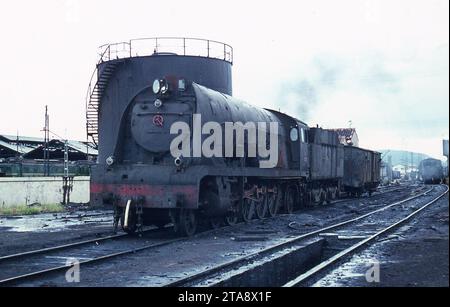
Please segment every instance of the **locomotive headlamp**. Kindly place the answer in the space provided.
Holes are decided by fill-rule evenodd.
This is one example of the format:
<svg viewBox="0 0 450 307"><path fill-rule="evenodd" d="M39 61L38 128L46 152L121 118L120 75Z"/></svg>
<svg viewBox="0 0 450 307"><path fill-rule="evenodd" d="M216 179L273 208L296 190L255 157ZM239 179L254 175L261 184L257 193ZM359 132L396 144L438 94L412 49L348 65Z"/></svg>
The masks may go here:
<svg viewBox="0 0 450 307"><path fill-rule="evenodd" d="M113 165L115 161L114 157L111 156L106 159L106 163L108 166L112 166Z"/></svg>
<svg viewBox="0 0 450 307"><path fill-rule="evenodd" d="M158 99L154 102L154 106L157 108L161 108L163 104L163 102L159 99Z"/></svg>
<svg viewBox="0 0 450 307"><path fill-rule="evenodd" d="M161 89L161 85L160 80L155 80L153 84L153 90L154 94L158 94L159 93Z"/></svg>
<svg viewBox="0 0 450 307"><path fill-rule="evenodd" d="M156 79L153 84L153 90L154 94L166 94L169 90L169 85L167 81L163 79L162 80Z"/></svg>
<svg viewBox="0 0 450 307"><path fill-rule="evenodd" d="M169 85L167 81L165 80L161 80L161 84L160 82L161 86L160 93L164 95L165 94L169 91Z"/></svg>

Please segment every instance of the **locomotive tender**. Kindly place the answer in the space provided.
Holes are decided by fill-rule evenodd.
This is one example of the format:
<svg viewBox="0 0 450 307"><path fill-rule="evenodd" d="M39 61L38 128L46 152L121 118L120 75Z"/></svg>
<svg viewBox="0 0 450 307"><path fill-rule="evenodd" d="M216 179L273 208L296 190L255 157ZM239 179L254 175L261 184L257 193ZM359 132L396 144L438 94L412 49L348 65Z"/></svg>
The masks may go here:
<svg viewBox="0 0 450 307"><path fill-rule="evenodd" d="M379 183L379 154L341 145L335 131L311 127L294 117L272 110L258 108L232 97L231 69L233 61L233 51L230 46L218 42L183 38L154 38L104 46L94 79L90 86L87 105L87 132L99 148L98 163L92 168L91 187L91 204L110 204L115 210L115 227L120 221L125 232L133 233L146 224L161 227L172 222L176 231L183 235L195 234L198 223L206 221L217 227L223 220L231 226L241 219L248 222L255 216L262 218L275 215L281 211L292 213L296 207L329 202L339 197L341 190L359 194L365 191L373 191ZM171 128L175 123L181 123L192 131L208 122L218 123L222 127L229 123L274 123L278 128L274 134L267 129L266 144L278 150L268 158L249 154L255 139L250 137L250 130L245 130L241 155L236 154L238 149L231 149L234 155L226 155L230 148L222 148L220 154L211 157L195 154L195 146L175 148L191 154L174 156L172 147L175 138L185 138L185 143L202 145L209 136L204 130L196 142L193 135L174 134ZM345 170L357 167L359 172L367 170L344 158L344 152L366 152L372 158L369 168L374 174L378 162L378 176L360 176L355 180L345 181ZM275 158L273 167L263 168L261 164ZM149 43L146 48L138 50L137 44ZM194 45L201 48L194 51L188 49ZM236 130L233 136L237 144L238 134ZM172 49L163 48L168 41ZM201 122L195 120L200 114ZM361 163L368 161L363 157Z"/></svg>

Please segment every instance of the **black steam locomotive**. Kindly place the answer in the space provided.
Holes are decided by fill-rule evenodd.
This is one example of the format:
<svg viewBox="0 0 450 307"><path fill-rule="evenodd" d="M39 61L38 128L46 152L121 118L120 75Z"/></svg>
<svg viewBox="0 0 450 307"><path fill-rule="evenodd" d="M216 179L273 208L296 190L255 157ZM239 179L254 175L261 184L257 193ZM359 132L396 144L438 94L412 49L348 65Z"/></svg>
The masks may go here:
<svg viewBox="0 0 450 307"><path fill-rule="evenodd" d="M292 213L296 208L329 202L337 198L344 192L355 196L374 191L380 182L380 153L340 144L336 132L308 125L294 117L272 110L258 108L232 97L231 82L231 69L234 51L226 44L195 39L155 38L104 46L97 72L89 90L87 109L87 134L100 145L98 163L92 168L91 199L92 204L109 204L115 208L115 226L120 222L126 232L133 233L145 225L163 226L172 222L176 231L183 235L193 235L199 222L209 222L215 227L224 222L232 226L241 219L248 221L255 217L262 218L274 216L279 212ZM236 130L231 131L232 147L225 144L227 126L240 123L243 133ZM264 142L263 148L276 148L268 155L253 155L258 141ZM162 47L167 40L178 50L168 50ZM188 49L196 44L204 49L194 52ZM142 51L137 49L143 42L151 44ZM207 155L200 153L202 148L209 152L214 149L213 154ZM214 146L208 139L216 133ZM257 126L255 135L250 134ZM237 147L239 138L243 143ZM176 139L182 141L174 145ZM221 138L221 146L216 146Z"/></svg>

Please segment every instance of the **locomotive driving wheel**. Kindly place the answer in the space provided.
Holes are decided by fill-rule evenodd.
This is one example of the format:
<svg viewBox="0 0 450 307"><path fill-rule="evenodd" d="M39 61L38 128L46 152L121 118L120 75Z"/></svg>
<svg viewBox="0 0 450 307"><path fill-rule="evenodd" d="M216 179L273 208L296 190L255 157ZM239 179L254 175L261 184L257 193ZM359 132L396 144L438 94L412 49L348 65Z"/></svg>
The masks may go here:
<svg viewBox="0 0 450 307"><path fill-rule="evenodd" d="M267 216L268 210L268 195L266 194L267 195L263 196L255 203L256 207L256 214L259 219L263 219Z"/></svg>
<svg viewBox="0 0 450 307"><path fill-rule="evenodd" d="M274 217L277 215L279 207L279 195L274 193L269 193L267 196L267 202L268 212L270 216L270 217Z"/></svg>
<svg viewBox="0 0 450 307"><path fill-rule="evenodd" d="M288 187L286 191L284 205L285 203L285 209L287 214L293 214L295 207L296 200L297 194L295 187Z"/></svg>
<svg viewBox="0 0 450 307"><path fill-rule="evenodd" d="M225 221L228 226L233 226L237 224L239 219L238 215L235 213L231 213L225 217Z"/></svg>
<svg viewBox="0 0 450 307"><path fill-rule="evenodd" d="M242 203L241 210L241 214L244 221L244 222L248 222L251 221L254 215L255 209L255 203L252 199L246 198L245 198Z"/></svg>
<svg viewBox="0 0 450 307"><path fill-rule="evenodd" d="M176 223L174 223L176 233L182 236L187 236L189 237L194 235L197 229L198 220L197 219L197 214L195 210L189 209L181 209L179 213L178 214Z"/></svg>

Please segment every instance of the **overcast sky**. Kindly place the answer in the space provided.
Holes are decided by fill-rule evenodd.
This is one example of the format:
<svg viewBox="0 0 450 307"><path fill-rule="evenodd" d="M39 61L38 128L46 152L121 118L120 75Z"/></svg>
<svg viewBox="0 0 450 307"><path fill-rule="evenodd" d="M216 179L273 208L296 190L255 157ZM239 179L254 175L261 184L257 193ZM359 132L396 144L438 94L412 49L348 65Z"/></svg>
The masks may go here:
<svg viewBox="0 0 450 307"><path fill-rule="evenodd" d="M97 61L97 47L108 42L126 41L132 38L163 36L182 36L206 38L226 42L233 46L235 52L233 72L234 95L258 106L277 109L295 116L311 125L319 124L324 127L349 127L349 121L357 129L362 146L374 149L392 148L421 152L440 158L442 153L442 139L449 136L449 1L410 0L270 1L174 1L53 0L27 1L2 2L0 10L0 107L0 134L42 135L45 105L49 105L51 130L61 136L85 140L85 96L90 77Z"/></svg>

